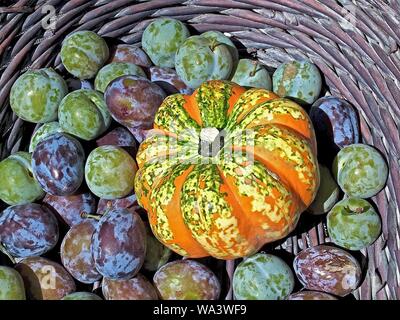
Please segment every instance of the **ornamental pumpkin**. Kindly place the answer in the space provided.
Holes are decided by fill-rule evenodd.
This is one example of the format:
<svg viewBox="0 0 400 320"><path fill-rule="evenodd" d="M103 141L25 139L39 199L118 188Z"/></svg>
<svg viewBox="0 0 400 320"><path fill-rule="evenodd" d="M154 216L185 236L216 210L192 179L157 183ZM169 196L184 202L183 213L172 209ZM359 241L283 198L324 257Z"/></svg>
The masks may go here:
<svg viewBox="0 0 400 320"><path fill-rule="evenodd" d="M135 188L139 204L147 210L153 234L165 245L180 255L195 258L211 256L221 259L231 259L247 256L257 251L266 243L283 238L294 229L301 213L312 203L319 185L319 172L316 157L316 141L311 121L302 107L290 100L278 98L275 94L264 89L245 89L235 83L215 80L203 83L192 95L175 94L165 98L155 117L154 127L140 146L137 157L139 168L135 180Z"/></svg>

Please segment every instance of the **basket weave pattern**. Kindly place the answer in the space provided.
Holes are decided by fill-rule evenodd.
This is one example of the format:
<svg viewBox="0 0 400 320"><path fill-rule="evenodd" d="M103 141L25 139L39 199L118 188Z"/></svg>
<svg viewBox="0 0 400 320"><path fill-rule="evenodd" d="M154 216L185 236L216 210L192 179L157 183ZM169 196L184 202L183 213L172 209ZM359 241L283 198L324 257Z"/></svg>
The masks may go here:
<svg viewBox="0 0 400 320"><path fill-rule="evenodd" d="M379 210L383 224L383 233L374 245L362 252L368 264L368 271L362 285L354 294L359 299L400 299L400 212L400 82L400 2L396 0L269 0L164 0L141 1L125 0L74 0L68 1L52 0L1 1L0 9L0 160L17 150L26 150L33 127L15 116L8 105L10 88L21 72L33 68L52 67L59 71L63 71L59 54L61 42L68 33L78 30L92 30L104 37L116 38L128 44L140 44L143 29L156 17L168 16L184 21L195 31L219 30L228 34L243 50L269 67L275 68L283 62L295 59L308 59L317 65L324 75L329 94L345 98L359 110L363 142L377 147L387 158L390 170L387 187L373 199ZM306 247L328 242L324 221L297 233L278 246L283 249L295 254ZM56 16L53 27L44 28L44 20L49 19L53 7ZM227 263L228 273L232 274L232 263Z"/></svg>

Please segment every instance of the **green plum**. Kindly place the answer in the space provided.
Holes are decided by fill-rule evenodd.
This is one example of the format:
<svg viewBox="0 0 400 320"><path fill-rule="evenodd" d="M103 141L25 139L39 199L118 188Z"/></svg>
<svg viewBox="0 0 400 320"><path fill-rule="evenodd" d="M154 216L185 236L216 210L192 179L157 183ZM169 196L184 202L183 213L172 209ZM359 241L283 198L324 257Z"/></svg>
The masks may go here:
<svg viewBox="0 0 400 320"><path fill-rule="evenodd" d="M55 133L62 133L63 131L61 127L57 121L53 121L53 122L46 123L39 127L32 136L30 142L29 148L29 152L32 153L37 145L39 143L44 140L51 135Z"/></svg>
<svg viewBox="0 0 400 320"><path fill-rule="evenodd" d="M98 295L88 292L73 292L75 293L71 293L63 297L61 300L102 300Z"/></svg>
<svg viewBox="0 0 400 320"><path fill-rule="evenodd" d="M147 78L145 73L142 68L132 63L120 62L115 62L107 65L102 68L98 73L95 79L95 89L103 93L104 93L109 83L110 83L115 79L121 76L128 75L133 75L140 76L144 78Z"/></svg>
<svg viewBox="0 0 400 320"><path fill-rule="evenodd" d="M91 31L77 31L66 37L62 44L61 53L61 59L66 70L74 76L80 79L88 79L93 78L109 58L109 49L104 39Z"/></svg>
<svg viewBox="0 0 400 320"><path fill-rule="evenodd" d="M327 217L327 222L328 232L333 243L344 248L354 251L364 249L373 243L379 236L381 229L381 218L369 202L363 199L355 198L346 198L335 205L333 209L329 213Z"/></svg>
<svg viewBox="0 0 400 320"><path fill-rule="evenodd" d="M271 91L272 89L272 81L270 76L267 70L257 61L252 60L248 59L241 59L238 64L235 72L233 78L232 76L232 81L242 86L248 87L261 88Z"/></svg>
<svg viewBox="0 0 400 320"><path fill-rule="evenodd" d="M158 18L147 26L143 33L142 40L142 46L144 50L156 66L174 68L175 56L176 52L182 44L190 35L190 34L186 26L180 21L170 18L166 18Z"/></svg>
<svg viewBox="0 0 400 320"><path fill-rule="evenodd" d="M182 44L176 54L175 65L176 71L180 78L184 81L186 85L194 89L200 86L204 82L208 80L218 79L221 80L228 79L233 69L233 59L228 46L213 39L211 39L201 36L191 36Z"/></svg>
<svg viewBox="0 0 400 320"><path fill-rule="evenodd" d="M246 259L239 264L234 273L233 282L233 290L236 300L283 300L293 291L294 285L294 276L289 266L280 258L270 254L258 253Z"/></svg>
<svg viewBox="0 0 400 320"><path fill-rule="evenodd" d="M146 244L146 254L143 267L146 271L152 272L157 271L159 268L167 263L172 253L172 251L163 245L154 235L149 224L150 223L145 223L147 239Z"/></svg>
<svg viewBox="0 0 400 320"><path fill-rule="evenodd" d="M129 154L129 153L120 147L109 145L105 146L101 146L95 149L89 154L85 167L85 176L88 187L95 195L101 198L110 200L124 197L128 195L133 189L135 175L137 170L137 166L135 161Z"/></svg>
<svg viewBox="0 0 400 320"><path fill-rule="evenodd" d="M0 300L26 300L25 291L23 280L19 273L15 270L11 268L4 266L0 266Z"/></svg>
<svg viewBox="0 0 400 320"><path fill-rule="evenodd" d="M222 32L210 30L201 34L201 36L205 37L216 42L222 43L228 46L229 49L233 60L233 66L230 78L232 78L239 61L239 53L236 47L229 37L225 36Z"/></svg>
<svg viewBox="0 0 400 320"><path fill-rule="evenodd" d="M27 204L44 197L44 192L35 178L34 179L31 163L31 154L21 151L9 156L9 157L0 162L0 199L10 205Z"/></svg>
<svg viewBox="0 0 400 320"><path fill-rule="evenodd" d="M97 91L89 89L81 89L69 93L62 101L59 108L59 122L63 131L71 134L85 140L91 140L96 138L107 130L111 122L111 116L108 110L107 106L101 93Z"/></svg>
<svg viewBox="0 0 400 320"><path fill-rule="evenodd" d="M340 190L336 182L332 176L329 169L323 165L319 164L320 178L320 185L316 196L313 202L309 207L307 211L315 215L323 214L329 212L332 208L337 202L339 200Z"/></svg>
<svg viewBox="0 0 400 320"><path fill-rule="evenodd" d="M337 155L333 164L333 173L341 189L350 197L369 198L375 195L385 187L388 176L388 167L385 160L379 152L374 147L363 144L353 144L342 148Z"/></svg>
<svg viewBox="0 0 400 320"><path fill-rule="evenodd" d="M26 121L34 123L44 123L56 120L58 107L61 101L68 92L68 88L66 83L61 76L56 73L52 68L45 68L44 69L32 70L27 71L16 80L11 89L10 96L10 104L12 109L18 117Z"/></svg>
<svg viewBox="0 0 400 320"><path fill-rule="evenodd" d="M285 97L293 99L302 104L312 104L317 100L321 92L322 84L322 80L320 72L315 65L308 61L292 61L283 64L278 67L273 76L273 91L281 97Z"/></svg>

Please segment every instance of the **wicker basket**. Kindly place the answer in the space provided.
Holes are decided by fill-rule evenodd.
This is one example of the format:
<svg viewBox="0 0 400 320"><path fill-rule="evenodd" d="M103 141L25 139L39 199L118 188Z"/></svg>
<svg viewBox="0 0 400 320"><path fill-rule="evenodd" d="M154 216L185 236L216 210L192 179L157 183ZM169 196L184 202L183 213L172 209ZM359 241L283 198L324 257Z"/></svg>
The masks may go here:
<svg viewBox="0 0 400 320"><path fill-rule="evenodd" d="M390 168L390 176L386 188L373 199L379 209L383 223L383 232L376 243L361 253L366 257L367 271L362 285L353 295L358 299L400 299L400 212L400 137L399 133L400 119L400 2L396 0L171 0L136 1L131 0L38 0L0 1L0 160L18 150L26 150L34 126L19 119L13 114L9 106L9 93L12 85L21 72L27 69L52 66L63 73L59 54L61 41L69 33L75 30L92 30L104 37L115 38L130 44L140 44L143 29L156 17L169 16L187 22L193 33L211 30L219 30L231 36L241 50L241 55L251 55L273 69L286 60L308 58L318 66L325 76L327 93L347 99L359 110L363 141L375 146L385 154ZM278 248L295 254L304 248L328 241L324 222L314 222L303 225ZM229 276L233 273L234 263L228 262L226 266ZM54 11L56 17L54 21L50 19Z"/></svg>

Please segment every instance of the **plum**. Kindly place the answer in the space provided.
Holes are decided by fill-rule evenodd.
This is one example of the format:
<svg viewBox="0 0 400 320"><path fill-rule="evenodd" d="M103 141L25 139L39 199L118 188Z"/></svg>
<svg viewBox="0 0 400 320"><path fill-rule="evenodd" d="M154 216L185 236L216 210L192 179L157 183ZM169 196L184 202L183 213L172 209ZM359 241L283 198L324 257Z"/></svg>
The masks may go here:
<svg viewBox="0 0 400 320"><path fill-rule="evenodd" d="M65 223L71 227L85 220L86 219L81 217L82 212L91 213L95 212L96 208L96 200L90 192L73 195L67 196L59 196L47 194L43 200L44 203L56 212Z"/></svg>
<svg viewBox="0 0 400 320"><path fill-rule="evenodd" d="M142 40L142 46L144 50L156 66L174 68L175 54L185 40L190 34L186 26L181 22L175 19L161 17L163 18L158 18L147 26L143 33Z"/></svg>
<svg viewBox="0 0 400 320"><path fill-rule="evenodd" d="M0 300L26 300L25 290L24 285L22 278L19 273L15 270L9 267L4 266L0 266Z"/></svg>
<svg viewBox="0 0 400 320"><path fill-rule="evenodd" d="M381 218L369 202L363 199L351 198L346 198L336 204L327 216L327 226L331 241L337 245L353 251L364 249L374 243L381 231Z"/></svg>
<svg viewBox="0 0 400 320"><path fill-rule="evenodd" d="M36 256L23 259L14 268L19 272L23 279L27 295L30 300L59 300L76 290L76 286L74 281L70 274L59 264L48 259Z"/></svg>
<svg viewBox="0 0 400 320"><path fill-rule="evenodd" d="M59 115L59 123L63 131L88 141L96 138L107 130L111 122L111 116L106 105L102 94L94 90L86 89L81 89L72 92L65 96L60 105L58 113Z"/></svg>
<svg viewBox="0 0 400 320"><path fill-rule="evenodd" d="M238 64L235 72L233 76L231 81L236 83L242 86L248 87L261 88L271 91L272 89L272 81L270 76L267 70L257 61L252 60L248 59L241 59Z"/></svg>
<svg viewBox="0 0 400 320"><path fill-rule="evenodd" d="M97 295L89 292L73 292L75 293L71 293L62 298L61 300L104 300Z"/></svg>
<svg viewBox="0 0 400 320"><path fill-rule="evenodd" d="M123 148L116 146L108 145L104 146L98 147L89 154L85 167L85 174L86 182L90 190L97 196L104 199L112 199L121 198L129 194L133 189L135 175L137 170L137 166L135 160Z"/></svg>
<svg viewBox="0 0 400 320"><path fill-rule="evenodd" d="M85 31L78 31L71 34L64 39L61 50L61 61L68 72L80 79L88 79L93 78L109 58L109 50L107 44L104 39L93 32L83 30Z"/></svg>
<svg viewBox="0 0 400 320"><path fill-rule="evenodd" d="M137 150L137 143L130 131L123 127L117 127L100 138L96 140L96 145L99 146L112 145L122 147L134 158L136 158Z"/></svg>
<svg viewBox="0 0 400 320"><path fill-rule="evenodd" d="M110 211L101 217L97 225L92 238L91 249L96 268L103 276L115 280L123 280L131 278L138 273L143 264L146 252L146 233L144 225L139 215L125 209L118 209Z"/></svg>
<svg viewBox="0 0 400 320"><path fill-rule="evenodd" d="M44 193L38 181L34 178L31 163L31 155L28 153L23 151L12 154L7 158L0 162L0 199L9 205L24 204L32 202L43 197Z"/></svg>
<svg viewBox="0 0 400 320"><path fill-rule="evenodd" d="M313 291L299 291L301 292L294 293L289 296L288 296L287 300L336 300L338 299L329 294L323 292Z"/></svg>
<svg viewBox="0 0 400 320"><path fill-rule="evenodd" d="M97 210L97 214L103 215L104 214L108 211L112 209L130 209L135 210L138 206L136 194L132 193L127 196L123 198L110 200L104 199L100 199L98 203Z"/></svg>
<svg viewBox="0 0 400 320"><path fill-rule="evenodd" d="M132 63L120 62L114 62L104 66L97 74L95 80L95 89L103 93L105 92L106 88L112 81L121 76L128 75L133 75L145 78L148 78L142 68Z"/></svg>
<svg viewBox="0 0 400 320"><path fill-rule="evenodd" d="M0 241L10 255L18 258L22 258L44 254L55 246L58 240L59 234L57 219L47 207L33 203L9 207L2 212L0 216Z"/></svg>
<svg viewBox="0 0 400 320"><path fill-rule="evenodd" d="M38 143L44 140L51 135L56 133L60 133L64 131L63 130L60 125L57 121L53 121L44 124L39 127L34 133L31 138L29 148L29 152L32 154Z"/></svg>
<svg viewBox="0 0 400 320"><path fill-rule="evenodd" d="M353 144L342 148L337 155L333 164L333 173L341 189L350 197L369 198L375 195L385 187L388 176L388 167L386 161L378 151L374 147L363 144Z"/></svg>
<svg viewBox="0 0 400 320"><path fill-rule="evenodd" d="M273 91L278 95L283 98L283 97L290 98L301 104L312 104L317 100L321 92L322 86L322 78L319 70L315 65L308 61L290 61L279 66L273 75Z"/></svg>
<svg viewBox="0 0 400 320"><path fill-rule="evenodd" d="M189 88L182 80L177 74L175 70L170 68L154 67L150 67L150 80L160 86L167 94L171 94L180 93L189 95L193 93L193 89Z"/></svg>
<svg viewBox="0 0 400 320"><path fill-rule="evenodd" d="M211 39L201 36L191 36L185 40L176 53L175 64L176 71L178 75L188 87L195 89L208 80L217 79L221 80L229 78L233 68L233 59L228 46L213 39Z"/></svg>
<svg viewBox="0 0 400 320"><path fill-rule="evenodd" d="M44 123L56 120L57 118L57 112L59 104L68 91L67 85L63 78L50 68L43 68L45 69L31 70L27 71L16 80L11 89L10 96L10 104L12 109L18 117L26 121L36 123Z"/></svg>
<svg viewBox="0 0 400 320"><path fill-rule="evenodd" d="M126 280L112 280L107 278L103 278L102 285L102 291L104 296L106 300L158 300L157 292L153 285L141 274L137 274L136 276L130 279Z"/></svg>
<svg viewBox="0 0 400 320"><path fill-rule="evenodd" d="M152 66L152 62L145 52L139 47L133 45L125 44L119 44L115 49L111 55L111 62L123 62L132 63L142 67L148 68Z"/></svg>
<svg viewBox="0 0 400 320"><path fill-rule="evenodd" d="M95 228L97 222L95 220L87 219L86 220L73 226L67 233L62 242L60 252L62 263L64 266L74 278L83 283L93 283L101 278L101 274L97 272L90 248L92 238Z"/></svg>
<svg viewBox="0 0 400 320"><path fill-rule="evenodd" d="M293 291L294 285L294 276L289 266L280 258L270 254L259 253L247 258L238 265L234 273L233 282L233 289L234 295L237 300L283 300Z"/></svg>
<svg viewBox="0 0 400 320"><path fill-rule="evenodd" d="M145 223L147 239L146 242L146 254L143 267L146 271L152 272L157 271L159 268L167 263L172 253L172 251L166 247L158 240L154 236L150 227L149 223Z"/></svg>
<svg viewBox="0 0 400 320"><path fill-rule="evenodd" d="M76 192L82 183L84 174L84 162L85 156L84 151L79 141L67 134L63 133L57 133L50 136L45 140L40 142L35 149L32 155L32 167L34 175L41 186L46 192L54 195L63 196L70 195Z"/></svg>
<svg viewBox="0 0 400 320"><path fill-rule="evenodd" d="M153 280L162 300L217 300L219 297L221 289L218 279L210 269L204 265L194 260L185 259L187 260L179 260L168 263L161 267L155 274Z"/></svg>
<svg viewBox="0 0 400 320"><path fill-rule="evenodd" d="M142 139L140 133L141 130L147 130L152 129L156 112L166 96L164 92L160 87L146 79L135 76L122 76L111 82L107 88L104 95L107 106L113 118L119 123L127 127L140 143Z"/></svg>

